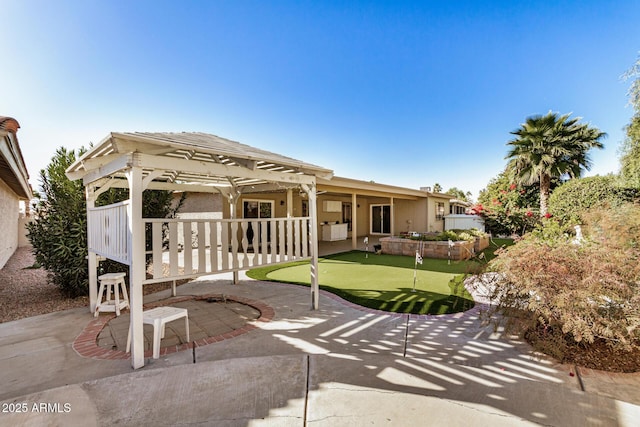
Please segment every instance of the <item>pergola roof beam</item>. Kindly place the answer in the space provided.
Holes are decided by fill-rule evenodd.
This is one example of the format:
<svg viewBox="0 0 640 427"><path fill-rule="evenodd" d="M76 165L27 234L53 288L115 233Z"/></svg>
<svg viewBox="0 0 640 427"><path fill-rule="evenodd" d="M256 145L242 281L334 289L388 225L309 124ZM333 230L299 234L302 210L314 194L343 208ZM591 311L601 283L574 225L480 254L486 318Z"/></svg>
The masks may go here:
<svg viewBox="0 0 640 427"><path fill-rule="evenodd" d="M169 159L163 156L155 156L137 153L133 155L139 160L138 165L144 168L149 168L171 170L179 171L186 174L191 173L198 175L210 176L214 175L226 177L232 177L270 181L278 181L310 184L314 182L314 177L300 174L274 172L260 169L252 170L239 166L232 166L216 163L192 160L180 159Z"/></svg>
<svg viewBox="0 0 640 427"><path fill-rule="evenodd" d="M86 184L111 174L121 178L128 166L140 166L144 168L143 175L148 175L150 170L159 169L165 172L154 177L154 181L179 184L199 184L237 187L247 185L253 186L273 182L296 185L303 183L310 183L316 177L331 177L333 171L212 135L196 133L113 133L84 155L66 171L70 179L83 179ZM134 157L121 157L128 155L136 156L134 165Z"/></svg>

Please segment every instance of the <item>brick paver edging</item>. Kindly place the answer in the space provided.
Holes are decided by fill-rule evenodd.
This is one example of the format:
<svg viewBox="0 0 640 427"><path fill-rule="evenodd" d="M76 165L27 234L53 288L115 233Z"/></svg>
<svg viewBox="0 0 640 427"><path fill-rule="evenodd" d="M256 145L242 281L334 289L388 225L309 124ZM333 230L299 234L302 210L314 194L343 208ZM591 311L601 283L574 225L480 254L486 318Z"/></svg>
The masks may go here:
<svg viewBox="0 0 640 427"><path fill-rule="evenodd" d="M101 315L90 322L73 342L73 349L81 356L86 358L112 360L130 358L130 353L97 346L97 337L111 319L116 318L115 314ZM256 309L260 312L260 317L254 321L261 322L268 322L272 320L275 314L274 309L261 301L252 300L237 296L230 296L219 294L206 294L208 295L174 297L169 299L144 305L144 310L180 302L192 300L206 300L210 298L218 298L247 305ZM165 347L160 349L160 355L162 356L180 351L191 349L193 345L200 347L236 337L256 329L256 325L248 323L241 328L222 334L193 341L193 343L186 343L179 345ZM147 358L152 357L152 350L148 350L143 357Z"/></svg>

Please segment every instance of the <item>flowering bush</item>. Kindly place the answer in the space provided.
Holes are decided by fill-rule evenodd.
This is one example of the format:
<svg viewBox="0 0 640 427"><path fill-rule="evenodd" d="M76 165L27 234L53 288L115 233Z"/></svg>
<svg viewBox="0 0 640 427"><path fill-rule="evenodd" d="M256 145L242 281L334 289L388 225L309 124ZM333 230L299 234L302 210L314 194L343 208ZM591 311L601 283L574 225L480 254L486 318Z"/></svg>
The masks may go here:
<svg viewBox="0 0 640 427"><path fill-rule="evenodd" d="M486 190L481 193L479 203L472 208L473 212L480 215L484 218L487 229L494 234L512 235L516 234L521 235L533 229L539 221L539 209L531 207L539 205L539 189L533 186L523 187L509 181L507 175L503 174L490 182Z"/></svg>

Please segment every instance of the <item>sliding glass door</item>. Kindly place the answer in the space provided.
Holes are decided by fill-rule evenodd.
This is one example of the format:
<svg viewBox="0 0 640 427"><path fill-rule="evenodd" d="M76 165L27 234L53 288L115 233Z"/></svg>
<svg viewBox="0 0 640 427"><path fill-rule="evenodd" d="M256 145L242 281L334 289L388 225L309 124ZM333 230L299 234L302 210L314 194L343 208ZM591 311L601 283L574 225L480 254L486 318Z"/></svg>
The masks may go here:
<svg viewBox="0 0 640 427"><path fill-rule="evenodd" d="M370 220L370 234L391 234L391 207L388 203L383 205L371 205Z"/></svg>

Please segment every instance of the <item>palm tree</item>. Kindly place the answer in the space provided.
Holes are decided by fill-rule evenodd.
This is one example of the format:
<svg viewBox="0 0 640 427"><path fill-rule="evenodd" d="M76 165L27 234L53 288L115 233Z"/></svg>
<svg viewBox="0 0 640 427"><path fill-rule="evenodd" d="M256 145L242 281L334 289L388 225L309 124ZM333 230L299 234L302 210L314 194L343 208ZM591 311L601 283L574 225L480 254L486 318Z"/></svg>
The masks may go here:
<svg viewBox="0 0 640 427"><path fill-rule="evenodd" d="M590 170L591 162L587 153L592 148L601 148L605 146L599 141L607 135L598 129L587 124L579 123L580 118L569 119L570 114L560 116L556 113L549 112L546 116L530 116L521 127L510 133L517 137L506 144L512 147L508 154L505 158L510 160L507 167L512 173L515 180L521 184L526 185L538 183L540 187L540 216L547 214L549 196L552 178L571 178L580 177L583 170Z"/></svg>

